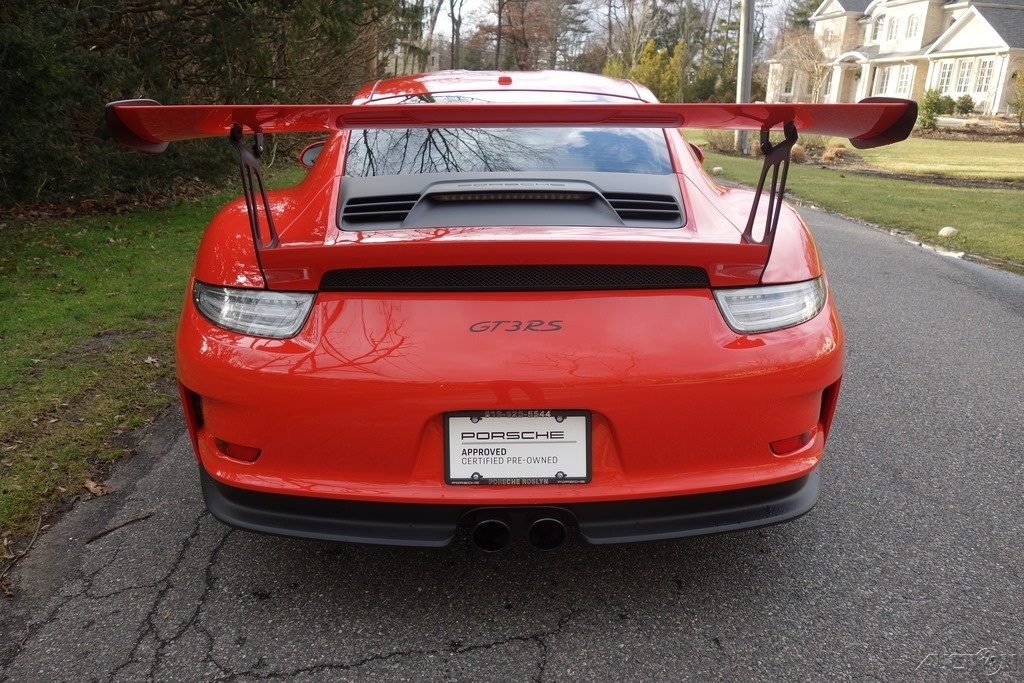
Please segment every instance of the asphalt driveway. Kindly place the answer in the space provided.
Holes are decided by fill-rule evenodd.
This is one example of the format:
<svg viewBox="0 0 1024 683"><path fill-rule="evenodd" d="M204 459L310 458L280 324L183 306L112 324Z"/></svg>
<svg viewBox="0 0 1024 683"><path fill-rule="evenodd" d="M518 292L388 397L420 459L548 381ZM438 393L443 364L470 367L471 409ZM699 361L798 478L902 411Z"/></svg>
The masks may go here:
<svg viewBox="0 0 1024 683"><path fill-rule="evenodd" d="M5 680L166 680L286 678L290 680L847 679L1023 679L1024 670L1024 278L944 257L843 219L810 209L802 211L818 235L848 332L848 367L837 421L823 469L823 493L817 508L796 522L766 529L684 541L597 548L575 545L546 556L520 547L489 557L462 543L441 551L410 551L302 542L230 531L202 511L193 456L176 413L166 415L113 478L116 493L80 504L39 541L14 576L20 597L0 602L0 662Z"/></svg>

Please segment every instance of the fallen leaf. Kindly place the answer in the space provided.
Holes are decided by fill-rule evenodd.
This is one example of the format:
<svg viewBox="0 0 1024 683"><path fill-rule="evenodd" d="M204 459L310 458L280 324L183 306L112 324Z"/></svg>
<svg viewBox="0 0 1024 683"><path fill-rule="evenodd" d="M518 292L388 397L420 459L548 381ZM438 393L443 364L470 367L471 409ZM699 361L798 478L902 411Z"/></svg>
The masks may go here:
<svg viewBox="0 0 1024 683"><path fill-rule="evenodd" d="M111 492L111 489L105 485L99 484L90 479L84 480L83 486L88 492L97 497L105 495Z"/></svg>
<svg viewBox="0 0 1024 683"><path fill-rule="evenodd" d="M154 365L159 365L160 361L156 358L152 356L147 356L145 360L143 361L147 364Z"/></svg>

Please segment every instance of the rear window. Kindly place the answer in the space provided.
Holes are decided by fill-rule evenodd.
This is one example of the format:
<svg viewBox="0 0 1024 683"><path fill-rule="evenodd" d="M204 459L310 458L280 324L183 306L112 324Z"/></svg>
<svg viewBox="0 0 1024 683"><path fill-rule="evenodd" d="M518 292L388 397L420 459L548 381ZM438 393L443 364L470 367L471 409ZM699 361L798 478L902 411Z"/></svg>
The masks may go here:
<svg viewBox="0 0 1024 683"><path fill-rule="evenodd" d="M345 175L359 177L431 173L530 172L545 171L630 173L663 175L672 173L665 134L661 129L633 128L460 128L353 130L348 147ZM462 93L457 95L434 96L428 101L494 101L489 93ZM543 93L545 101L598 101L608 99L603 97L582 98L561 93ZM534 93L531 101L539 101Z"/></svg>

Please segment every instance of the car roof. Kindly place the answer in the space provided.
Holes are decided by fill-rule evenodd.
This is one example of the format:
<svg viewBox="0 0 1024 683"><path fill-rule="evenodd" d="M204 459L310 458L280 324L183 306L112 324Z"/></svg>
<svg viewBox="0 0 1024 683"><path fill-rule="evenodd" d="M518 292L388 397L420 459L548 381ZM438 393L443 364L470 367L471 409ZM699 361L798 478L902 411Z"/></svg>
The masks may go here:
<svg viewBox="0 0 1024 683"><path fill-rule="evenodd" d="M352 102L358 104L394 97L422 94L434 94L473 91L519 91L583 93L625 98L652 102L656 101L648 89L625 79L615 78L588 73L564 71L486 71L447 70L385 79L362 86Z"/></svg>

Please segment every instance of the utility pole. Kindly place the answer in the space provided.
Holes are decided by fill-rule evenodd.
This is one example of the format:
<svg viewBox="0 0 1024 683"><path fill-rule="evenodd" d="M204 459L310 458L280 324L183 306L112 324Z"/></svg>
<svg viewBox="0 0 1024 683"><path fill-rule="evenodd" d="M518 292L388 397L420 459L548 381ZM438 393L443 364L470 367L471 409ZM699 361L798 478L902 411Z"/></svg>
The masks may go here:
<svg viewBox="0 0 1024 683"><path fill-rule="evenodd" d="M752 30L754 14L754 0L741 0L739 36L738 64L736 98L737 103L749 102L751 94L752 66L753 52ZM735 147L737 152L745 155L749 153L749 143L747 131L737 131L735 137Z"/></svg>
<svg viewBox="0 0 1024 683"><path fill-rule="evenodd" d="M501 56L502 34L503 30L502 26L502 22L505 0L497 0L496 3L497 23L496 36L495 63L495 70L501 70Z"/></svg>

